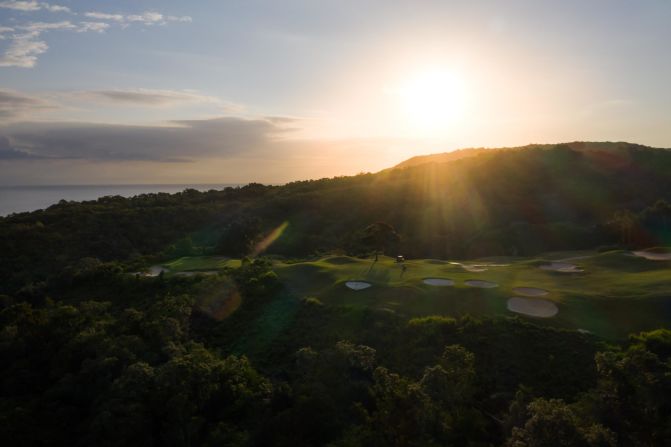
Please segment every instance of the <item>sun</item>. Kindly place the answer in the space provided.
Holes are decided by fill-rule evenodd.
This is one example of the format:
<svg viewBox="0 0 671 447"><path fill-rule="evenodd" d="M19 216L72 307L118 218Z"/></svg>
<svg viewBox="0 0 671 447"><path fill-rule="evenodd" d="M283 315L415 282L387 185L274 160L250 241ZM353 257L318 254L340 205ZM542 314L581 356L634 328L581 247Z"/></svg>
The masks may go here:
<svg viewBox="0 0 671 447"><path fill-rule="evenodd" d="M461 77L454 72L444 69L431 69L418 72L401 82L396 91L399 102L399 106L405 122L411 131L426 136L435 136L447 133L455 127L464 115L467 104L466 86Z"/></svg>

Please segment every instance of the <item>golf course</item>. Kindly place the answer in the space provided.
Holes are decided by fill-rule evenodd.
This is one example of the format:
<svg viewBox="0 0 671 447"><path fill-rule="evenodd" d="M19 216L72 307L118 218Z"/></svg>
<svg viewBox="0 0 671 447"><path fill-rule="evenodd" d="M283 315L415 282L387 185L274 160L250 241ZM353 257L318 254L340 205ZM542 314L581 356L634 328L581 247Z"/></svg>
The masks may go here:
<svg viewBox="0 0 671 447"><path fill-rule="evenodd" d="M337 255L301 261L272 260L273 269L286 286L289 296L298 299L313 297L333 307L368 308L390 312L406 318L436 315L455 317L466 316L518 316L541 324L590 333L608 339L624 338L629 334L663 326L671 317L671 300L666 292L671 286L671 262L660 255L664 250L656 249L638 254L621 250L601 253L584 251L548 253L534 258L505 257L487 258L462 262L432 259L413 259L399 263L393 258L381 255L378 260ZM241 260L222 257L183 257L153 267L153 272L163 268L167 275L186 275L224 273L226 269L238 267Z"/></svg>

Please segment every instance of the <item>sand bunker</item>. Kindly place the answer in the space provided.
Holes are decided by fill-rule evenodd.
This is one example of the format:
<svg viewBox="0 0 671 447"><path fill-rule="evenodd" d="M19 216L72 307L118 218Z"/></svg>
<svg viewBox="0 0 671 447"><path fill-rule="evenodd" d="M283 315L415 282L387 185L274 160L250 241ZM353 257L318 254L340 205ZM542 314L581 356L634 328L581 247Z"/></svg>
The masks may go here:
<svg viewBox="0 0 671 447"><path fill-rule="evenodd" d="M553 302L546 300L530 299L526 298L512 297L507 302L507 309L513 312L533 317L546 318L554 317L558 312L558 308Z"/></svg>
<svg viewBox="0 0 671 447"><path fill-rule="evenodd" d="M469 272L483 272L487 271L487 267L480 265L462 265L463 269Z"/></svg>
<svg viewBox="0 0 671 447"><path fill-rule="evenodd" d="M543 289L530 287L517 287L512 290L517 295L528 297L539 297L548 295L549 293L548 291Z"/></svg>
<svg viewBox="0 0 671 447"><path fill-rule="evenodd" d="M466 280L464 283L469 286L473 287L482 288L494 288L498 287L498 284L493 282L482 280Z"/></svg>
<svg viewBox="0 0 671 447"><path fill-rule="evenodd" d="M362 281L348 281L345 283L346 287L347 287L353 290L362 290L368 288L372 286L370 283Z"/></svg>
<svg viewBox="0 0 671 447"><path fill-rule="evenodd" d="M151 266L146 274L145 272L145 276L153 277L157 277L158 276L162 273L168 273L169 271L168 269L161 266L152 266L152 268Z"/></svg>
<svg viewBox="0 0 671 447"><path fill-rule="evenodd" d="M448 286L452 286L454 285L454 281L449 279L437 278L424 278L423 283L428 285L442 287Z"/></svg>
<svg viewBox="0 0 671 447"><path fill-rule="evenodd" d="M641 250L643 251L635 251L631 253L635 256L644 258L648 260L659 261L666 261L671 260L671 252L661 252L647 251Z"/></svg>
<svg viewBox="0 0 671 447"><path fill-rule="evenodd" d="M573 264L562 262L552 262L549 264L545 264L540 266L541 269L546 270L559 272L566 273L572 273L583 272L584 270Z"/></svg>

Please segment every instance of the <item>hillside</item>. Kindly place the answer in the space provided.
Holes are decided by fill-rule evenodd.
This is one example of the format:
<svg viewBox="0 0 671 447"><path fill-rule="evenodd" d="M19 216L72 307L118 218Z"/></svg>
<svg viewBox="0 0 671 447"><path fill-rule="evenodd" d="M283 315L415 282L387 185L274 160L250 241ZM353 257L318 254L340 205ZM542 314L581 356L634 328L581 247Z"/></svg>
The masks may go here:
<svg viewBox="0 0 671 447"><path fill-rule="evenodd" d="M296 182L281 186L249 185L245 187L205 192L189 190L179 194L146 194L133 198L109 197L82 203L61 203L46 210L0 218L0 249L4 254L0 267L4 275L41 278L86 256L107 260L125 260L157 255L226 252L221 239L241 239L233 230L237 228L254 240L282 226L282 231L267 248L265 253L289 256L307 256L316 252L343 251L354 254L366 251L359 243L362 229L379 220L393 225L401 236L399 251L410 257L455 258L501 255L531 255L551 250L582 249L620 243L644 246L664 245L669 233L665 207L642 214L661 199L671 202L671 151L621 143L576 143L485 151L475 156L442 163L430 163L372 174ZM620 228L610 224L616 214L626 211L640 217L623 236ZM4 287L16 286L25 280L3 278Z"/></svg>
<svg viewBox="0 0 671 447"><path fill-rule="evenodd" d="M577 445L581 446L662 445L668 437L671 337L671 251L667 248L631 252L633 246L671 245L671 151L624 144L574 144L485 151L474 156L363 175L268 186L256 184L216 191L101 198L90 202L62 202L45 210L0 218L0 419L0 440L3 445L32 446L90 445L249 446L298 446ZM380 247L369 229L395 230L401 235ZM408 257L402 264L391 256L370 256L379 250Z"/></svg>
<svg viewBox="0 0 671 447"><path fill-rule="evenodd" d="M418 166L429 163L443 163L453 161L478 155L486 151L495 150L497 149L473 148L461 149L443 153L415 156L398 164L390 169L399 169Z"/></svg>
<svg viewBox="0 0 671 447"><path fill-rule="evenodd" d="M460 149L448 152L416 156L410 158L396 165L391 169L396 169L412 167L427 164L444 163L476 156L485 153L490 153L498 151L519 151L539 149L551 149L557 147L557 144L531 144L524 146L516 147L494 148L472 148ZM580 152L621 152L633 149L637 149L644 150L653 148L646 146L622 142L576 142L562 143L561 146Z"/></svg>

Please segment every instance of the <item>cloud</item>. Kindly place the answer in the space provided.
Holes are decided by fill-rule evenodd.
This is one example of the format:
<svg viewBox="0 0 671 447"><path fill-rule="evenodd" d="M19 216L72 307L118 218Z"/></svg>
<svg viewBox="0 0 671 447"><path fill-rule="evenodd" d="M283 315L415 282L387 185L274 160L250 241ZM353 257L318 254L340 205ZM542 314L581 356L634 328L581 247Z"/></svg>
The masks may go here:
<svg viewBox="0 0 671 447"><path fill-rule="evenodd" d="M57 107L44 100L20 93L10 90L4 89L0 89L0 119L7 121L23 117L35 112L54 108Z"/></svg>
<svg viewBox="0 0 671 447"><path fill-rule="evenodd" d="M38 39L41 33L37 32L31 32L13 35L11 42L5 51L0 57L0 67L16 67L29 68L34 67L37 61L37 57L41 54L47 51L48 47L47 43Z"/></svg>
<svg viewBox="0 0 671 447"><path fill-rule="evenodd" d="M11 36L11 42L2 55L0 55L0 67L17 67L30 68L35 66L38 56L47 51L48 47L47 43L39 38L44 31L57 30L71 30L77 27L68 21L62 21L60 22L33 22L16 27L22 31Z"/></svg>
<svg viewBox="0 0 671 447"><path fill-rule="evenodd" d="M83 15L89 18L100 20L105 20L121 22L125 20L124 16L120 14L113 14L98 12L87 12Z"/></svg>
<svg viewBox="0 0 671 447"><path fill-rule="evenodd" d="M124 90L99 90L76 92L73 96L95 101L102 101L110 103L115 103L123 105L150 106L165 106L180 103L201 103L222 104L221 100L215 97L203 95L193 91L185 90L136 89L128 89Z"/></svg>
<svg viewBox="0 0 671 447"><path fill-rule="evenodd" d="M6 39L5 34L7 34L14 31L14 28L4 26L0 26L0 40L2 40Z"/></svg>
<svg viewBox="0 0 671 447"><path fill-rule="evenodd" d="M8 138L0 135L0 161L5 160L24 160L34 158L29 154L13 148Z"/></svg>
<svg viewBox="0 0 671 447"><path fill-rule="evenodd" d="M280 140L292 130L285 124L279 124L267 119L246 119L235 117L222 117L217 119L172 121L163 126L139 126L84 123L60 123L38 122L11 124L0 128L0 138L5 138L9 143L4 149L4 157L48 159L134 161L186 162L201 158L225 158L235 156L258 155L272 153L274 143Z"/></svg>
<svg viewBox="0 0 671 447"><path fill-rule="evenodd" d="M78 28L69 21L62 21L58 22L31 22L27 24L18 27L30 33L41 33L46 31L57 30L70 30Z"/></svg>
<svg viewBox="0 0 671 447"><path fill-rule="evenodd" d="M178 16L164 15L161 13L153 11L146 11L141 14L124 15L120 14L115 14L93 11L84 13L85 17L101 20L107 20L126 24L131 23L141 23L145 25L164 25L170 22L192 22L192 18L189 16Z"/></svg>
<svg viewBox="0 0 671 447"><path fill-rule="evenodd" d="M47 3L43 2L31 1L2 1L0 4L0 8L9 9L20 11L29 12L42 10L46 10L52 12L71 12L70 8L64 6L58 5L54 5Z"/></svg>
<svg viewBox="0 0 671 447"><path fill-rule="evenodd" d="M39 56L47 51L49 47L41 37L44 32L51 31L74 31L79 33L92 32L103 33L112 26L109 22L120 24L123 29L137 22L146 25L164 25L170 22L192 22L191 16L172 16L150 11L137 15L110 14L101 12L86 12L84 16L96 21L83 21L76 24L69 21L51 22L31 22L13 27L0 26L0 40L10 40L3 54L0 54L0 67L12 67L31 68L35 66ZM34 1L0 1L0 8L12 9L27 12L46 10L53 12L71 12L67 7Z"/></svg>
<svg viewBox="0 0 671 447"><path fill-rule="evenodd" d="M46 3L42 3L43 7L48 10L52 12L71 12L70 8L64 6L58 5L51 5Z"/></svg>
<svg viewBox="0 0 671 447"><path fill-rule="evenodd" d="M78 27L77 32L86 32L90 31L102 33L110 27L109 23L99 22L81 22Z"/></svg>

